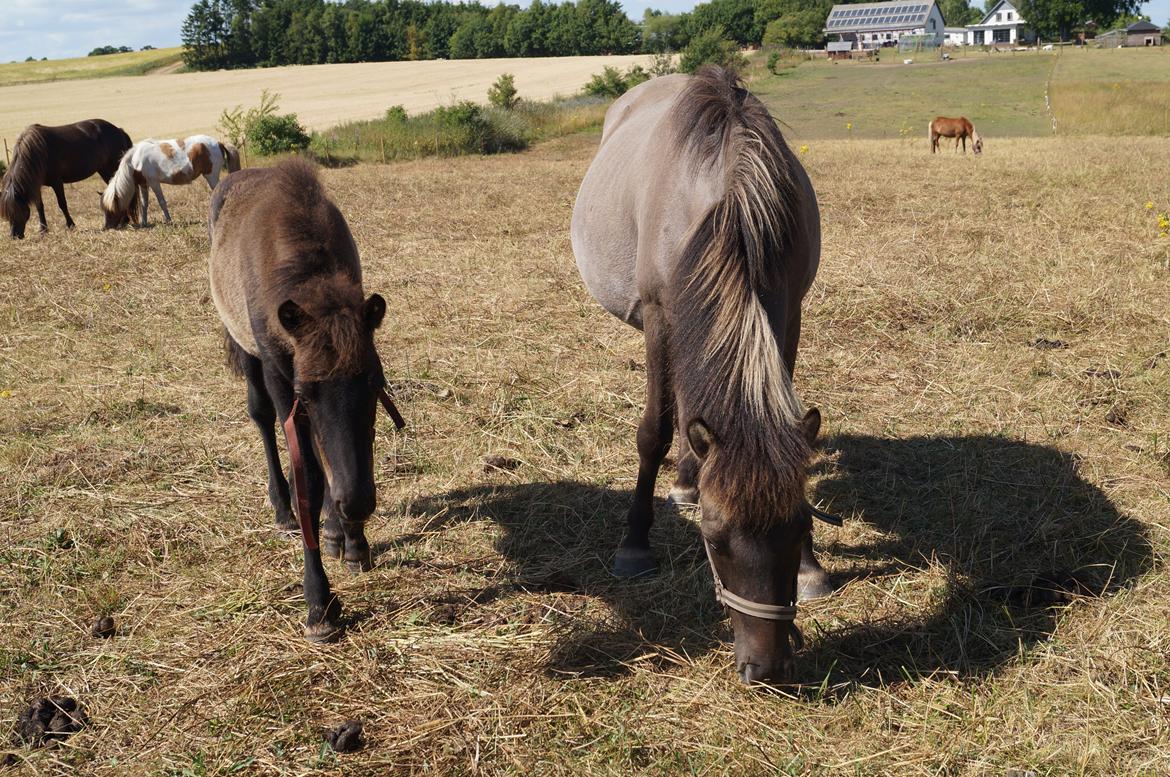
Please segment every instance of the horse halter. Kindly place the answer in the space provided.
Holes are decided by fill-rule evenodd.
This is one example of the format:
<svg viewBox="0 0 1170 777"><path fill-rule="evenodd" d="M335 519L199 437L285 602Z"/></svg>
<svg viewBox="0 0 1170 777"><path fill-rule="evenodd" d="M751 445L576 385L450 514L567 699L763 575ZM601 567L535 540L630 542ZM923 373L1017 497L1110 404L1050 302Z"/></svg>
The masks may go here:
<svg viewBox="0 0 1170 777"><path fill-rule="evenodd" d="M751 601L724 588L714 562L709 541L704 536L703 541L710 568L713 576L715 597L716 601L731 609L750 616L766 620L781 621L795 621L797 614L797 608L796 604L784 605L765 604Z"/></svg>
<svg viewBox="0 0 1170 777"><path fill-rule="evenodd" d="M297 417L304 415L299 394L295 394L292 407L283 425L288 447L296 494L296 512L301 531L303 543L306 550L315 551L319 549L319 544L311 526L309 499L303 457L296 428ZM398 430L405 428L405 421L384 387L379 390L378 398Z"/></svg>
<svg viewBox="0 0 1170 777"><path fill-rule="evenodd" d="M766 620L781 621L795 621L798 609L796 604L779 605L754 602L725 589L715 565L709 541L703 536L703 542L709 565L713 575L715 600L728 608L750 616ZM813 516L834 526L841 526L842 522L840 518L820 510L810 504L809 508Z"/></svg>

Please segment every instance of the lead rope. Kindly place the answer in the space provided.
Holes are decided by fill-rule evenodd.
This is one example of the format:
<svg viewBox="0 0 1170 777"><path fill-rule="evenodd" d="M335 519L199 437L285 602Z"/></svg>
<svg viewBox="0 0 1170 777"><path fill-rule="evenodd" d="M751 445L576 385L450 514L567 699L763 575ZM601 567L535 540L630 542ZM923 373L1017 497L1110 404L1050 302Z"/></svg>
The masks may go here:
<svg viewBox="0 0 1170 777"><path fill-rule="evenodd" d="M303 458L296 426L296 421L300 411L300 397L296 394L291 410L283 425L288 447L296 497L296 512L301 531L303 544L306 550L315 551L320 548L316 536L311 530L309 499ZM405 420L384 387L379 390L379 400L399 431L405 427Z"/></svg>

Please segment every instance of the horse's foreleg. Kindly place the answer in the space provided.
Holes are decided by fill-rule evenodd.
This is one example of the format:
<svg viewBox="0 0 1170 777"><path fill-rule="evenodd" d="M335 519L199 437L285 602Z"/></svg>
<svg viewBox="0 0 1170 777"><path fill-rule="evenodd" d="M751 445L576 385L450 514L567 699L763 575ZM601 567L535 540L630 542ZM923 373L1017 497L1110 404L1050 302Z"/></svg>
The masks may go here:
<svg viewBox="0 0 1170 777"><path fill-rule="evenodd" d="M325 480L321 466L316 457L307 423L300 423L295 429L302 457L308 497L309 516L307 522L312 543L305 536L303 590L308 612L304 632L306 639L316 642L331 641L340 631L341 602L332 592L323 566L320 548L309 549L308 544L318 545L320 534L320 514L324 496ZM277 370L264 368L264 381L282 426L291 411L293 400L293 388ZM294 483L291 496L295 502L297 497Z"/></svg>
<svg viewBox="0 0 1170 777"><path fill-rule="evenodd" d="M627 532L616 554L613 570L618 577L632 577L653 571L656 567L649 543L649 533L653 520L653 495L659 469L671 445L674 420L674 400L668 364L668 337L665 313L657 303L643 308L644 329L646 348L647 396L645 410L637 432L637 445L639 456L638 477L632 504L627 515Z"/></svg>
<svg viewBox="0 0 1170 777"><path fill-rule="evenodd" d="M38 215L40 228L40 232L44 233L48 231L48 227L42 198L39 189L35 199L35 205Z"/></svg>
<svg viewBox="0 0 1170 777"><path fill-rule="evenodd" d="M75 225L69 213L63 183L59 182L53 182L52 187L56 197L58 205L65 217L67 228L73 229Z"/></svg>
<svg viewBox="0 0 1170 777"><path fill-rule="evenodd" d="M157 182L151 182L150 186L155 195L163 214L165 223L170 224L172 221L166 201L162 191L161 183Z"/></svg>
<svg viewBox="0 0 1170 777"><path fill-rule="evenodd" d="M298 529L298 523L291 510L289 485L281 468L275 431L276 415L272 400L265 385L262 364L259 359L243 351L233 340L228 346L235 351L233 355L243 369L248 386L248 412L262 436L268 473L268 490L270 502L275 510L277 529L290 532Z"/></svg>

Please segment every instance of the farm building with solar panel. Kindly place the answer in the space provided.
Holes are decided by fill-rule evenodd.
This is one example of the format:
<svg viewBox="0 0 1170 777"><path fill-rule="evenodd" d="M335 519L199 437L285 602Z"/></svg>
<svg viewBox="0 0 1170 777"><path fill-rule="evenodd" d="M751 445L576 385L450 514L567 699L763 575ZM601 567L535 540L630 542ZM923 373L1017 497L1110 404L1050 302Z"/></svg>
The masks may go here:
<svg viewBox="0 0 1170 777"><path fill-rule="evenodd" d="M834 5L826 21L825 32L827 36L835 36L841 50L846 41L853 45L849 48L866 50L892 46L932 48L940 46L944 41L944 18L936 3L895 0L889 2Z"/></svg>

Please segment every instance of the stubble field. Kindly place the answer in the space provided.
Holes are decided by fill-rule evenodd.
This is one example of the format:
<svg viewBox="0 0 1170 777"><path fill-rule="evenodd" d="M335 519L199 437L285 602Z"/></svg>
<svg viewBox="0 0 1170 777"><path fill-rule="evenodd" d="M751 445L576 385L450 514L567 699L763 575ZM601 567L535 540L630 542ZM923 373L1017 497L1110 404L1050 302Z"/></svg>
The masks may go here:
<svg viewBox="0 0 1170 777"><path fill-rule="evenodd" d="M1170 141L1165 138L990 138L983 158L928 154L924 140L810 140L802 157L820 197L825 235L821 272L807 299L796 386L827 420L809 496L847 519L843 529L816 527L817 548L841 590L800 611L806 640L793 689L747 689L734 676L728 624L715 604L694 518L661 506L654 534L660 574L631 584L607 575L637 468L633 436L645 385L641 336L600 311L578 281L567 238L572 201L598 136L589 133L547 143L523 155L422 161L323 172L363 251L367 287L391 303L378 346L410 427L399 435L381 418L375 454L379 505L369 530L377 567L360 577L326 565L350 616L344 640L326 647L302 641L299 545L273 535L259 439L244 410L245 389L223 366L218 320L206 289L205 187L169 189L176 226L101 233L95 207L76 206L78 226L2 247L0 272L0 733L35 695L76 696L91 724L56 750L14 750L24 774L890 774L1161 774L1170 755L1170 576L1166 575L1170 339L1165 302L1170 242L1158 236L1156 212L1170 208ZM359 754L334 755L321 732L351 717L365 721L369 743ZM89 636L94 618L110 614L118 629L109 641ZM489 455L515 460L512 471L484 470Z"/></svg>

